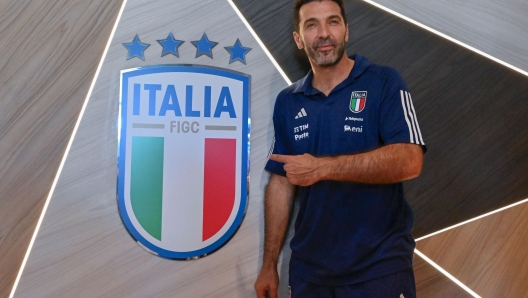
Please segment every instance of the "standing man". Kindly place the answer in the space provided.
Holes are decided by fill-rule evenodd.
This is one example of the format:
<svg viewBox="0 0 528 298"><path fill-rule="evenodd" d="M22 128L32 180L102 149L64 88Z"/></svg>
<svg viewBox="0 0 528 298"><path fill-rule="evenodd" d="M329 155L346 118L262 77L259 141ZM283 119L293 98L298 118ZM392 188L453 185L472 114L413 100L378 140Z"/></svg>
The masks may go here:
<svg viewBox="0 0 528 298"><path fill-rule="evenodd" d="M414 221L412 211L403 195L402 181L417 177L421 171L425 148L410 95L400 75L392 68L373 64L359 55L348 57L345 52L345 44L348 40L348 29L343 0L296 0L294 8L295 31L293 36L298 48L306 51L312 68L308 75L281 92L276 100L273 117L275 132L273 151L265 168L271 173L265 196L265 246L262 269L255 285L257 297L277 297L278 279L277 264L289 221L294 193L298 193L300 206L295 226L295 234L290 244L292 251L289 275L291 298L327 297L348 298L354 297L409 298L415 297L415 285L412 264L415 243L411 233Z"/></svg>

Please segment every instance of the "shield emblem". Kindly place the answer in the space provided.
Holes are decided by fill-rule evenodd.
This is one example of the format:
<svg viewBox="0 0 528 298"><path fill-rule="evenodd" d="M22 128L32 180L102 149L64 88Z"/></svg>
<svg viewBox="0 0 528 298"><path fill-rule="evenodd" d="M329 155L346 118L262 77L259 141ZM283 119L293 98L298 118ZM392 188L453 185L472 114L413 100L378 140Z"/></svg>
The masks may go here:
<svg viewBox="0 0 528 298"><path fill-rule="evenodd" d="M173 259L195 259L208 255L223 246L239 228L246 212L249 157L249 118L250 76L229 70L197 65L160 65L130 69L121 71L121 97L120 102L118 166L118 207L121 218L128 232L138 243L149 251L161 257Z"/></svg>
<svg viewBox="0 0 528 298"><path fill-rule="evenodd" d="M367 93L367 91L355 91L351 93L351 99L349 107L352 112L357 113L361 112L364 108L366 103Z"/></svg>

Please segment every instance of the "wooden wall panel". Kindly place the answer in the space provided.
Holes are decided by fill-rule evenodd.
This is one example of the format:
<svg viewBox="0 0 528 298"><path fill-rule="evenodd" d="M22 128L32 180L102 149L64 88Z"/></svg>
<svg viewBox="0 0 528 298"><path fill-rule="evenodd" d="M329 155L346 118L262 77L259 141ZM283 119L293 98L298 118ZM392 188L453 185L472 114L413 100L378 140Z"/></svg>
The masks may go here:
<svg viewBox="0 0 528 298"><path fill-rule="evenodd" d="M528 17L528 2L519 0L505 0L501 1L485 0L475 0L471 1L460 0L423 1L417 0L376 0L374 1L454 38L526 71L528 71L528 57L525 52L528 47Z"/></svg>
<svg viewBox="0 0 528 298"><path fill-rule="evenodd" d="M89 297L142 296L169 296L202 297L212 294L223 297L246 297L251 294L262 252L262 191L268 179L261 169L271 140L270 115L275 94L286 85L226 3L212 0L201 7L186 4L190 1L170 2L129 1L130 8L116 37L74 146L21 283L18 297L67 296ZM196 50L189 41L199 39L198 31L222 43L214 59L229 59L221 47L233 45L235 34L244 43L249 38L256 64L228 66L247 73L254 67L262 70L252 78L260 83L253 88L253 111L251 204L241 229L230 242L231 246L195 263L181 263L157 259L139 249L124 230L118 217L115 202L116 97L118 86L115 70L158 63L210 63L208 56L192 59ZM363 54L375 62L393 66L401 72L412 91L422 130L429 147L422 176L406 184L407 196L416 213L415 236L420 236L521 199L528 197L528 188L523 177L528 169L528 156L523 152L528 144L528 85L525 77L360 1L346 1L351 34L347 52ZM120 4L115 1L82 2L64 1L43 4L32 1L1 1L0 38L8 41L0 45L2 73L0 95L0 194L0 269L0 296L9 291L70 133ZM295 81L305 75L309 66L303 53L297 51L291 37L293 29L290 0L273 1L234 0L238 6L291 79ZM125 62L126 49L120 43L130 42L135 33L151 45L144 63L136 58ZM159 46L155 40L165 38L169 31L187 42L180 48L180 59L170 55L160 59ZM444 282L422 263L417 263L417 280L421 293L429 293ZM287 248L281 266L283 294L286 288L288 253ZM508 6L506 15L525 11L522 6ZM517 273L520 281L527 270L522 268ZM157 5L164 5L164 12L156 13Z"/></svg>
<svg viewBox="0 0 528 298"><path fill-rule="evenodd" d="M155 6L149 1L129 0L116 31L55 192L16 293L16 297L239 297L251 297L262 254L263 210L263 191L268 177L263 169L272 139L271 113L275 95L287 85L227 1L179 1L177 6L170 0L157 1ZM181 63L207 65L237 71L251 75L251 179L249 203L242 225L230 241L220 249L205 258L191 261L166 260L153 255L138 245L128 233L119 216L116 199L117 131L120 91L120 70L142 66ZM151 44L145 52L145 60L134 58L127 60L127 49L121 44L131 42L136 33L143 43ZM179 57L172 55L161 56L162 48L156 40L165 39L171 31L176 39L185 41L178 50ZM191 42L200 39L205 32L210 40L219 43L213 50L213 58L206 56L196 57L196 49ZM238 38L244 47L253 48L246 54L246 65L239 61L229 64L230 54L224 47L233 46Z"/></svg>
<svg viewBox="0 0 528 298"><path fill-rule="evenodd" d="M0 2L0 67L1 71L0 82L0 266L0 297L7 297L12 287L49 191L74 125L116 18L121 1L90 1L70 0L48 1L5 0Z"/></svg>
<svg viewBox="0 0 528 298"><path fill-rule="evenodd" d="M416 285L417 297L430 298L442 298L446 297L453 298L469 298L474 297L460 287L431 265L424 260L419 256L415 254L414 257L413 263Z"/></svg>
<svg viewBox="0 0 528 298"><path fill-rule="evenodd" d="M528 252L527 248L528 242L528 202L520 205L425 239L417 242L417 249L427 256L462 282L483 297L528 297Z"/></svg>

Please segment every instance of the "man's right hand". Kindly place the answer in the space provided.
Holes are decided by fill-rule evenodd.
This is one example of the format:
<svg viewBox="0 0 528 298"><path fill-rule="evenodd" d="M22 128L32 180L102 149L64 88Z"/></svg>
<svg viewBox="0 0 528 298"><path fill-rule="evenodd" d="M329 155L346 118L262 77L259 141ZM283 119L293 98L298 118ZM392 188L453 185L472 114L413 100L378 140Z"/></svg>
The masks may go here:
<svg viewBox="0 0 528 298"><path fill-rule="evenodd" d="M278 298L278 288L279 280L278 273L276 268L271 267L265 268L264 265L254 285L255 291L256 289L257 298L267 298L266 292L270 291L269 292L269 298Z"/></svg>

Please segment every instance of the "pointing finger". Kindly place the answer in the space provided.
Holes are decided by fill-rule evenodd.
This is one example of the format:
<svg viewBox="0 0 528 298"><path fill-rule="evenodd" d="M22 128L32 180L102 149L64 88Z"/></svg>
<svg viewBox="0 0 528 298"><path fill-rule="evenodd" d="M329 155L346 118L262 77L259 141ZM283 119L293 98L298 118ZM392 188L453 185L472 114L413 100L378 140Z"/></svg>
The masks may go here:
<svg viewBox="0 0 528 298"><path fill-rule="evenodd" d="M270 159L275 161L285 163L289 160L289 156L288 155L272 154L271 156L270 154Z"/></svg>

